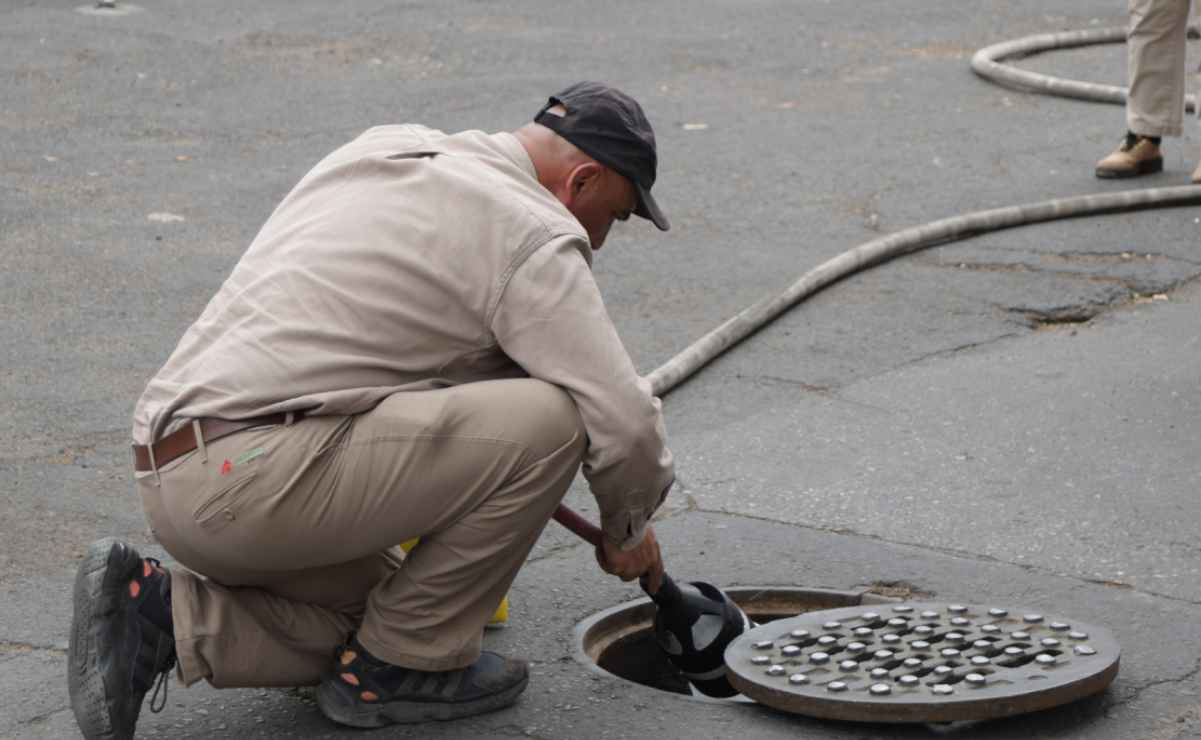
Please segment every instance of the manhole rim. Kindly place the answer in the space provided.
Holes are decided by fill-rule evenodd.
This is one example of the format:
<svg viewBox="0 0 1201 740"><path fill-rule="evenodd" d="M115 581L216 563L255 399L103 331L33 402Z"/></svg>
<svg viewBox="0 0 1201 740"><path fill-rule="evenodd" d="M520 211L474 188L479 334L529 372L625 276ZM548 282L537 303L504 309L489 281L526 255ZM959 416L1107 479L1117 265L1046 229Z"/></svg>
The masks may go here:
<svg viewBox="0 0 1201 740"><path fill-rule="evenodd" d="M647 629L655 608L652 599L644 596L606 608L578 622L573 629L573 659L592 672L644 689L649 689L681 700L730 705L737 704L753 704L753 702L733 702L729 700L681 693L640 683L602 668L596 660L606 647L631 634ZM723 591L741 607L758 599L767 603L774 596L789 596L795 599L807 598L822 605L814 606L810 611L835 608L880 605L898 603L903 599L875 594L870 588L844 589L777 585L723 586ZM626 622L625 632L614 634L598 649L596 658L589 650L590 635L596 630L605 628L608 622Z"/></svg>
<svg viewBox="0 0 1201 740"><path fill-rule="evenodd" d="M817 700L804 703L804 711L775 709L790 714L819 719L862 723L903 724L924 724L954 722L996 720L1064 706L1101 692L1111 684L1118 674L1120 657L1102 672L1061 686L1054 694L1031 694L1017 701L994 698L984 698L948 704L939 711L927 708L923 714L910 718L891 716L887 718L875 717L864 717L862 713L868 705L845 704L835 705ZM756 686L732 671L729 674L731 686L743 693L749 687L757 693L778 695L781 699L790 699L799 706L792 695ZM776 708L771 704L752 698L753 702L763 707Z"/></svg>

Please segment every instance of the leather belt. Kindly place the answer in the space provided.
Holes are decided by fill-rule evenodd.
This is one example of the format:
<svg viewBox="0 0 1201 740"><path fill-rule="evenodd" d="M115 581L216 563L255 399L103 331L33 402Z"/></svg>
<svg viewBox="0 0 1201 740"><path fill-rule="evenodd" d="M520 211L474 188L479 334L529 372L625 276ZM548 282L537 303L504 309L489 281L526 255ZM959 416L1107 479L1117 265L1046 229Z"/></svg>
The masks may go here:
<svg viewBox="0 0 1201 740"><path fill-rule="evenodd" d="M151 445L132 445L134 460L134 470L138 472L149 472L161 467L170 461L199 448L193 423L189 423ZM239 420L228 420L212 418L199 419L199 432L204 442L208 443L237 432L254 427L285 424L289 422L289 413L277 413ZM290 413L292 424L305 416L303 410Z"/></svg>

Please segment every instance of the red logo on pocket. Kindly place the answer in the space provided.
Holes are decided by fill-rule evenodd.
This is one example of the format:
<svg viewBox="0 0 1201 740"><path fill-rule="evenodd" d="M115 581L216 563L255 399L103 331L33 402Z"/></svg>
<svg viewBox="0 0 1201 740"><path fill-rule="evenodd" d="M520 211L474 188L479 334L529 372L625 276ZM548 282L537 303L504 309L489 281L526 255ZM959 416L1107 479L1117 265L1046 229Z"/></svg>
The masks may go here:
<svg viewBox="0 0 1201 740"><path fill-rule="evenodd" d="M231 472L233 467L233 463L229 459L225 459L222 465L221 470L221 475L226 475Z"/></svg>

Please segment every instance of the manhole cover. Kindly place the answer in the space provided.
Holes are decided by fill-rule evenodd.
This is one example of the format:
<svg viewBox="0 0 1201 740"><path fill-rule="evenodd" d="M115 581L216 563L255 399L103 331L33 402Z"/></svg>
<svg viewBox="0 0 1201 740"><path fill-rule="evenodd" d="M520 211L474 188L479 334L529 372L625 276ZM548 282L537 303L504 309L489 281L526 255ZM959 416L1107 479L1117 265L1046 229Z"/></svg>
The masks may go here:
<svg viewBox="0 0 1201 740"><path fill-rule="evenodd" d="M1105 629L1070 619L996 607L925 602L908 602L874 608L855 607L813 612L763 625L741 635L724 653L731 683L746 696L781 710L828 719L880 722L937 722L990 719L1051 708L1103 690L1117 674L1121 649Z"/></svg>

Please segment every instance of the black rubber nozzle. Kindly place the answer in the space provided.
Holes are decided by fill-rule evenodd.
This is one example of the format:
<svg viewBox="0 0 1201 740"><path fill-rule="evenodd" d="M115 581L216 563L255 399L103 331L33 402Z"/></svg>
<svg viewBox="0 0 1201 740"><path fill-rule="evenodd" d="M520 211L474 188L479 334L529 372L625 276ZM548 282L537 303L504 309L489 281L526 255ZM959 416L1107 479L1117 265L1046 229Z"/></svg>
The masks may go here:
<svg viewBox="0 0 1201 740"><path fill-rule="evenodd" d="M724 657L725 648L747 629L749 622L742 610L718 588L703 582L677 584L665 574L659 591L650 596L659 608L654 619L654 630L657 641L672 663L699 692L712 697L730 697L738 693L728 682Z"/></svg>

